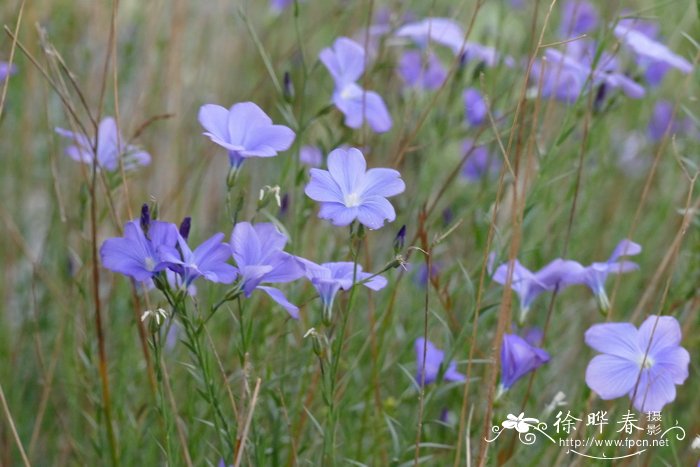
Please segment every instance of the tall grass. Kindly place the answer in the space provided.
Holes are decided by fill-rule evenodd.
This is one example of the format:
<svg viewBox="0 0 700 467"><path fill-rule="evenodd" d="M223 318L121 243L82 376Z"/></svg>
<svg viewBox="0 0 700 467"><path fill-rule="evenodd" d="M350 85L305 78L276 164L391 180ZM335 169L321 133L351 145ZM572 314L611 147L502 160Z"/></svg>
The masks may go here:
<svg viewBox="0 0 700 467"><path fill-rule="evenodd" d="M665 428L678 423L688 435L627 462L648 465L692 465L700 455L690 444L699 431L700 241L696 179L698 168L698 75L673 72L641 101L614 94L601 110L588 95L569 105L541 98L527 75L527 63L554 41L561 10L558 2L533 1L517 11L508 2L298 1L284 12L272 13L265 1L11 1L0 4L0 22L7 27L0 42L0 60L12 57L20 71L9 79L0 122L1 311L0 316L0 465L217 465L220 459L245 465L559 465L589 462L545 441L526 447L510 434L491 444L483 440L511 412L554 421L548 405L562 391L572 415L607 409L612 421L628 411L628 400L600 401L584 383L585 368L594 352L582 342L586 328L601 321L629 321L638 326L648 314L670 314L681 322L684 346L691 354L690 376L663 413ZM338 297L332 325L323 327L321 306L310 283L302 281L283 287L302 312L297 322L262 294L225 303L206 324L172 322L178 341L167 343L165 331L139 319L145 309L168 308L165 298L101 267L95 251L106 238L120 235L124 222L137 217L142 203L157 204L159 218L175 222L191 215L194 244L217 232L231 233L225 153L202 136L196 113L202 103L230 104L251 100L298 134L293 148L276 158L247 161L234 187L242 202L239 220L278 221L291 235L288 251L317 262L354 260L367 271L379 271L395 260L394 237L403 223L407 226L406 248L398 252L410 265L387 270L388 288L372 294L360 286ZM362 82L382 94L394 119L394 129L383 135L345 128L339 111L328 107L334 85L316 56L338 36L351 36L370 25L380 8L391 8L394 27L409 13L458 19L471 39L492 45L516 59L517 67L464 67L434 46L450 69L450 79L438 91L405 90L395 70L400 45L384 39ZM561 255L587 263L603 260L622 237L642 244L638 271L609 279L610 313L601 317L590 292L581 286L536 299L527 324L545 329L544 345L553 359L496 400L502 334L510 332L518 303L509 288L493 283L486 264L492 251L500 262L515 257L534 270ZM406 182L407 192L393 199L397 221L359 237L316 217L318 206L303 194L309 171L298 160L299 148L309 143L327 152L343 144L363 147L370 167L395 167ZM152 165L134 172L99 173L66 157L55 126L93 133L97 120L114 114L124 135L152 153ZM671 49L697 61L698 14L692 1L599 3L603 19L595 37L609 50L618 50L609 26L624 8L657 19ZM467 383L417 385L414 340L421 335L433 340L469 379ZM469 136L505 162L499 177L468 184L459 174L466 157L460 142ZM655 100L672 100L677 118L691 118L692 128L653 143L643 137ZM490 104L489 121L478 129L464 124L461 91L469 85L482 90ZM192 316L219 301L225 287L198 281L197 299L186 306ZM280 185L290 208L257 207L258 192L266 185ZM619 162L625 143L634 132L643 136L636 167ZM440 270L422 286L417 278L421 266ZM284 87L284 73L289 73L294 93ZM605 450L608 457L627 453L621 448Z"/></svg>

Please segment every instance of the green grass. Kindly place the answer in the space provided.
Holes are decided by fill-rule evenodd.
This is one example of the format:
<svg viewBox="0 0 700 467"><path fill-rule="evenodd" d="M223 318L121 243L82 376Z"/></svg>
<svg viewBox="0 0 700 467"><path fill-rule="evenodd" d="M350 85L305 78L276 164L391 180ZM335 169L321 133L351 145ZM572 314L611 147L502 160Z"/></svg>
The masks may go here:
<svg viewBox="0 0 700 467"><path fill-rule="evenodd" d="M481 460L488 465L562 465L581 460L542 438L526 447L507 433L488 446L482 439L509 414L521 413L554 423L546 407L561 390L574 416L605 409L613 421L629 409L628 398L601 402L586 386L583 373L594 352L582 342L586 328L604 320L641 323L646 315L660 313L677 317L684 331L682 345L691 353L690 376L663 413L664 427L679 423L687 437L645 452L634 465L694 465L700 456L690 445L699 432L700 236L697 209L698 126L654 144L643 136L655 101L663 97L677 105L676 115L697 120L698 76L673 71L641 101L616 94L602 111L594 111L587 95L571 106L536 98L519 100L527 78L522 68L459 69L439 92L406 91L394 70L401 47L385 40L362 82L385 97L395 125L387 135L345 128L338 110L328 109L333 83L316 56L338 36L356 34L381 6L391 7L393 25L409 10L420 17L449 15L467 28L476 11L470 39L496 45L520 61L531 54L544 27L543 44L556 42L560 4L546 25L547 1L514 11L506 1L490 1L476 10L474 2L326 2L307 0L275 16L264 2L120 1L113 56L110 49L111 2L44 0L25 4L17 37L28 54L44 69L66 102L18 47L13 53L20 72L10 79L0 125L0 222L4 240L0 244L0 384L7 403L0 417L0 465L23 465L19 444L32 465L110 465L113 455L119 465L170 465L234 463L232 446L242 445L242 465L463 465ZM388 287L371 295L363 287L337 298L332 326L324 326L313 287L303 280L283 287L292 302L302 304L299 322L261 294L222 306L199 337L214 394L205 396L200 363L182 341L162 351L160 366L151 344L146 361L138 333L142 311L168 304L156 291L135 294L129 279L100 268L98 285L113 442L106 427L93 280L91 209L94 205L97 245L120 232L125 221L137 216L142 203L157 200L160 219L175 222L192 215L192 244L233 228L226 207L226 154L202 135L196 112L203 103L231 104L251 100L298 133L294 147L276 158L251 160L245 164L233 194L244 196L240 220L266 221L274 216L291 235L289 251L317 262L351 260L353 249L346 230L317 218L318 205L303 195L309 172L296 157L301 145L314 144L328 151L342 144L364 147L369 167L397 167L406 183L406 193L392 199L398 219L353 245L365 271L378 271L396 258L392 246L397 229L407 224L407 248L400 252L412 266L387 271ZM517 313L518 300L484 274L486 255L493 250L501 261L513 255L533 270L562 255L585 264L604 260L625 236L643 245L638 271L607 280L613 309L603 318L587 288L577 287L536 299L527 325L547 327L545 345L553 360L518 383L494 404L496 344ZM152 165L134 172L97 177L93 194L90 170L66 157L54 127L92 126L81 95L93 117L118 114L121 131L153 154ZM681 33L697 39L699 30L695 2L671 1L656 7L648 0L624 5L658 20L667 45L687 58L700 52ZM413 382L416 367L413 341L426 333L466 373L470 357L470 380L467 385L441 382L427 386L423 395ZM474 184L449 175L462 164L461 140L472 137L500 156L499 139L514 173ZM464 124L461 91L469 85L482 89L492 103L495 122L477 130ZM330 359L337 358L337 372L321 371L313 337L303 337L312 326L322 335L334 329ZM286 215L271 206L256 214L257 193L264 185L279 185L290 201ZM642 134L640 171L633 173L617 164L624 143L633 131ZM196 304L204 311L221 298L226 287L200 281ZM427 288L416 284L416 272L427 259L424 249L441 272ZM38 23L78 84L74 89L57 59L40 48ZM0 21L15 31L20 1L0 5ZM230 438L217 431L218 421L207 398L212 396L229 426ZM605 24L593 35L612 51L616 40ZM285 97L280 86L285 71L291 74L295 95ZM3 32L0 59L8 60L14 41ZM621 12L602 1L598 7L608 21ZM591 455L621 456L629 449L590 450ZM442 219L446 208L453 213L449 226ZM621 439L611 425L605 436ZM241 439L249 413L251 419L245 440Z"/></svg>

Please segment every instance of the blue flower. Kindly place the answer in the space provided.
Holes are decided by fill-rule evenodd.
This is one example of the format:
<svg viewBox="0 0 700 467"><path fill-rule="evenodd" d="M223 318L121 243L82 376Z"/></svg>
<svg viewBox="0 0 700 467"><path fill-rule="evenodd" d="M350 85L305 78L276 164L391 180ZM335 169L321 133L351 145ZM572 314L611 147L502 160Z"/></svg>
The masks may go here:
<svg viewBox="0 0 700 467"><path fill-rule="evenodd" d="M243 291L246 297L250 297L253 291L257 289L267 293L272 299L283 307L294 319L298 319L298 307L288 301L283 292L276 288L262 285L268 283L284 283L293 281L304 276L304 268L296 257L283 251L288 239L286 235L278 231L273 223L259 223L254 225L247 222L242 222L235 225L231 238L231 248L242 282Z"/></svg>
<svg viewBox="0 0 700 467"><path fill-rule="evenodd" d="M545 351L531 344L526 340L515 334L504 334L500 353L502 374L501 379L501 385L503 389L508 389L518 380L528 373L538 368L550 360L550 355Z"/></svg>
<svg viewBox="0 0 700 467"><path fill-rule="evenodd" d="M106 117L99 123L97 134L97 158L93 152L94 138L89 138L82 134L59 128L55 128L56 133L65 138L70 139L73 144L65 149L65 153L73 160L91 165L97 162L98 170L115 171L120 168L119 161L123 157L124 170L129 170L150 164L151 156L137 146L126 143L123 137L118 130L116 122L113 117Z"/></svg>
<svg viewBox="0 0 700 467"><path fill-rule="evenodd" d="M252 101L235 104L228 110L222 106L211 104L204 105L200 108L198 117L201 125L207 130L204 134L209 137L212 141L228 150L230 162L233 167L239 167L246 158L257 157L263 158L276 156L278 151L288 150L295 138L295 133L288 127L281 125L274 125L268 115Z"/></svg>
<svg viewBox="0 0 700 467"><path fill-rule="evenodd" d="M376 168L367 170L364 155L357 148L343 149L338 148L331 152L328 157L328 170L310 169L311 179L304 192L312 199L321 203L319 218L330 219L335 226L346 226L356 219L370 229L378 229L382 227L385 220L392 221L396 218L394 208L386 198L400 194L404 191L405 185L398 171L386 168Z"/></svg>
<svg viewBox="0 0 700 467"><path fill-rule="evenodd" d="M356 278L355 275L355 266L353 262L333 262L317 264L305 259L298 258L304 266L306 272L306 276L311 282L319 294L324 308L324 314L326 318L330 318L331 312L336 294L341 290L348 290L353 287L353 280L355 277L357 285L361 283L368 288L375 291L382 290L387 284L387 280L383 277L378 275L374 277L371 273L363 272L361 265L357 265Z"/></svg>
<svg viewBox="0 0 700 467"><path fill-rule="evenodd" d="M642 250L641 246L629 240L623 239L616 247L606 262L595 262L586 267L584 267L575 262L571 262L564 273L562 283L564 285L583 284L590 288L596 297L602 310L609 310L610 304L605 289L605 283L609 274L617 274L629 272L638 269L638 264L625 260L617 261L624 256L630 256L639 254Z"/></svg>
<svg viewBox="0 0 700 467"><path fill-rule="evenodd" d="M416 381L419 385L422 383L426 385L436 381L441 367L444 363L444 352L436 347L432 342L426 340L422 337L415 339L414 347L416 354L417 366ZM461 382L466 381L466 377L457 371L455 361L451 361L444 370L443 377L444 380L454 382ZM423 358L425 350L425 359Z"/></svg>
<svg viewBox="0 0 700 467"><path fill-rule="evenodd" d="M183 287L187 288L196 278L203 277L211 282L229 284L235 280L238 274L236 268L227 262L231 255L230 245L222 242L225 234L221 233L215 234L192 251L183 237L178 232L177 241L177 247L161 246L159 250L164 261L168 262L168 267L179 274L183 281Z"/></svg>
<svg viewBox="0 0 700 467"><path fill-rule="evenodd" d="M516 258L512 268L511 288L518 295L520 302L520 313L519 322L523 322L535 298L545 291L552 291L557 287L561 288L567 286L566 280L572 272L582 270L582 266L574 261L559 259L554 260L535 273L528 270ZM509 263L504 263L497 268L493 275L493 280L502 285L506 284L509 267Z"/></svg>
<svg viewBox="0 0 700 467"><path fill-rule="evenodd" d="M99 250L103 266L108 269L128 276L138 281L147 281L159 272L165 269L167 265L162 256L161 247L174 247L178 237L177 227L173 224L159 221L150 221L148 227L148 238L140 224L140 220L128 221L125 226L124 237L106 239Z"/></svg>
<svg viewBox="0 0 700 467"><path fill-rule="evenodd" d="M591 359L586 371L586 383L604 401L628 395L632 400L634 407L641 412L657 412L676 398L676 385L680 385L687 379L690 357L688 351L680 346L681 338L681 327L674 317L650 315L638 329L630 323L606 323L593 325L585 334L585 343L602 354Z"/></svg>
<svg viewBox="0 0 700 467"><path fill-rule="evenodd" d="M335 88L332 99L333 103L345 116L345 123L348 127L356 129L361 128L365 118L374 132L381 133L391 130L392 124L392 119L381 96L375 92L365 90L356 83L364 72L365 64L365 52L361 45L346 37L339 37L334 43L333 47L323 49L320 53L319 58L329 71L335 83Z"/></svg>

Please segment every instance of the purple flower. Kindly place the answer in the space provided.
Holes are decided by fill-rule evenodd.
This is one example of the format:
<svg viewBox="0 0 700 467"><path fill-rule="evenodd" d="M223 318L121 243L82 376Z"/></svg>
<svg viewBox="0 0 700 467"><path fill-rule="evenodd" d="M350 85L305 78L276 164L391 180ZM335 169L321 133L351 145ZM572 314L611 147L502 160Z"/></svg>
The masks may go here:
<svg viewBox="0 0 700 467"><path fill-rule="evenodd" d="M211 282L229 284L235 280L238 274L235 267L227 263L231 255L231 250L228 244L222 242L225 234L221 233L215 234L192 251L183 237L178 232L177 243L177 249L173 246L160 246L159 251L163 260L168 263L168 267L179 274L185 287L189 287L191 283L199 277L203 277Z"/></svg>
<svg viewBox="0 0 700 467"><path fill-rule="evenodd" d="M576 41L568 44L565 53L555 49L549 48L545 51L546 62L537 62L533 68L532 75L535 81L543 80L542 85L542 97L551 97L569 103L574 103L584 91L590 91L591 87L597 87L603 85L611 89L620 89L630 98L638 99L646 95L643 87L617 70L617 64L613 56L604 53L596 63L596 67L592 69L595 55L595 44L589 41Z"/></svg>
<svg viewBox="0 0 700 467"><path fill-rule="evenodd" d="M566 287L565 280L573 270L578 270L576 265L582 268L577 262L560 259L556 259L551 262L535 273L530 271L521 265L516 258L512 268L512 275L511 288L518 295L520 302L520 313L519 322L523 322L535 298L545 291L551 291L558 287ZM493 275L493 280L505 286L509 267L509 263L504 263L497 268Z"/></svg>
<svg viewBox="0 0 700 467"><path fill-rule="evenodd" d="M270 0L270 7L273 11L280 12L284 10L290 6L294 3L294 0Z"/></svg>
<svg viewBox="0 0 700 467"><path fill-rule="evenodd" d="M591 31L597 26L598 20L598 13L595 7L587 1L583 0L569 0L564 4L563 9L562 18L560 26L560 35L567 38L581 35Z"/></svg>
<svg viewBox="0 0 700 467"><path fill-rule="evenodd" d="M332 262L320 264L320 265L304 259L298 258L304 266L306 272L306 276L311 282L318 292L324 307L324 315L329 321L335 296L341 289L346 291L353 287L353 279L355 275L355 266L353 262ZM362 267L357 265L356 283L363 285L372 290L377 291L382 289L387 285L387 281L384 277L367 273L362 271Z"/></svg>
<svg viewBox="0 0 700 467"><path fill-rule="evenodd" d="M422 20L409 23L399 28L395 33L396 37L409 38L422 48L433 42L450 48L455 56L460 55L463 62L474 61L482 62L489 67L496 67L501 57L494 48L473 42L465 42L466 35L460 25L452 19L446 18L427 18ZM506 57L503 62L509 66L513 65L512 57Z"/></svg>
<svg viewBox="0 0 700 467"><path fill-rule="evenodd" d="M328 70L333 78L335 85L332 101L345 116L345 123L348 127L356 129L361 127L366 119L372 130L378 133L382 133L390 130L392 126L392 119L381 96L375 92L363 90L356 82L364 72L365 64L365 52L361 45L346 37L339 37L334 43L333 47L323 49L318 57Z"/></svg>
<svg viewBox="0 0 700 467"><path fill-rule="evenodd" d="M602 354L591 359L586 371L586 383L604 401L628 395L632 399L634 408L642 412L650 412L661 411L664 406L674 400L676 395L675 385L683 384L687 377L690 358L689 354L681 345L681 327L674 317L650 315L638 329L630 323L606 323L593 325L585 334L585 343Z"/></svg>
<svg viewBox="0 0 700 467"><path fill-rule="evenodd" d="M318 167L322 165L323 161L323 155L321 151L322 150L315 146L310 146L302 146L299 153L300 161L305 164L312 167Z"/></svg>
<svg viewBox="0 0 700 467"><path fill-rule="evenodd" d="M408 86L426 90L434 90L440 88L447 77L447 72L438 58L433 52L428 51L427 56L421 51L415 50L411 50L403 53L399 61L398 70L401 77Z"/></svg>
<svg viewBox="0 0 700 467"><path fill-rule="evenodd" d="M629 240L623 239L616 247L608 260L604 262L595 262L588 266L584 267L574 261L569 261L563 276L562 285L584 284L590 288L598 300L601 309L605 311L609 309L610 305L605 289L605 283L609 274L617 274L629 272L638 269L638 265L632 262L618 259L623 256L631 256L639 254L642 250L641 246Z"/></svg>
<svg viewBox="0 0 700 467"><path fill-rule="evenodd" d="M635 53L638 59L650 62L661 63L679 70L683 73L687 74L692 71L692 64L682 57L674 53L665 45L652 39L641 31L634 28L627 23L620 23L615 27L614 32L618 39Z"/></svg>
<svg viewBox="0 0 700 467"><path fill-rule="evenodd" d="M228 110L221 106L212 104L204 105L200 108L198 118L200 123L207 132L202 133L207 136L215 143L227 149L232 167L239 167L247 157L275 157L278 151L288 150L295 138L295 133L289 128L282 125L274 125L268 115L253 102L242 102L234 105Z"/></svg>
<svg viewBox="0 0 700 467"><path fill-rule="evenodd" d="M426 263L421 263L414 278L414 282L418 285L422 287L428 287L429 282L437 278L443 268L442 263L438 262L432 262L430 268L429 272Z"/></svg>
<svg viewBox="0 0 700 467"><path fill-rule="evenodd" d="M97 137L97 158L98 170L115 171L119 169L119 160L122 156L125 170L130 170L140 166L149 165L152 156L135 145L127 144L118 130L116 122L112 117L106 117L99 123ZM89 138L82 134L59 128L55 128L56 133L63 137L70 139L75 144L65 149L66 154L74 160L91 165L95 162L95 156L93 151L94 139Z"/></svg>
<svg viewBox="0 0 700 467"><path fill-rule="evenodd" d="M481 93L476 88L469 88L464 91L463 96L466 118L470 125L477 126L483 124L487 117L488 113L486 102Z"/></svg>
<svg viewBox="0 0 700 467"><path fill-rule="evenodd" d="M109 270L129 276L138 281L147 281L159 272L165 269L167 265L162 258L160 251L162 247L174 247L178 237L177 227L173 224L159 221L151 221L148 230L148 238L141 227L139 220L128 221L125 226L124 237L106 239L99 250L103 266Z"/></svg>
<svg viewBox="0 0 700 467"><path fill-rule="evenodd" d="M426 385L436 381L441 367L444 362L444 352L436 347L433 343L421 337L416 339L414 346L417 363L416 382L420 385L422 383ZM444 370L443 379L447 381L458 382L466 381L466 377L457 371L455 361L451 361ZM424 358L424 349L425 351L425 361Z"/></svg>
<svg viewBox="0 0 700 467"><path fill-rule="evenodd" d="M6 78L13 75L17 72L17 68L15 64L11 65L7 62L0 61L0 83L3 83Z"/></svg>
<svg viewBox="0 0 700 467"><path fill-rule="evenodd" d="M462 175L468 182L477 182L481 180L486 176L498 174L501 166L501 161L490 154L487 147L483 146L474 146L474 142L470 139L463 141L463 151L465 154L471 152L465 162L462 171Z"/></svg>
<svg viewBox="0 0 700 467"><path fill-rule="evenodd" d="M501 385L504 390L510 389L515 382L528 373L538 368L550 360L550 355L545 351L531 344L516 334L504 334L500 353L502 373L501 380Z"/></svg>
<svg viewBox="0 0 700 467"><path fill-rule="evenodd" d="M666 133L671 134L677 129L677 125L673 118L673 105L671 102L664 100L660 100L655 105L653 109L651 118L647 127L647 133L652 141L658 141L662 139Z"/></svg>
<svg viewBox="0 0 700 467"><path fill-rule="evenodd" d="M459 54L465 39L465 35L460 25L454 20L447 18L441 18L433 17L409 23L404 25L397 30L395 34L398 37L405 37L410 38L417 44L422 47L426 46L430 43L436 43L447 47L451 49L455 55Z"/></svg>
<svg viewBox="0 0 700 467"><path fill-rule="evenodd" d="M321 203L319 218L330 219L335 226L346 226L356 219L362 224L371 229L380 229L386 219L390 222L396 218L394 208L386 198L400 194L404 191L405 185L398 171L386 168L374 168L367 171L364 155L357 148L343 149L338 148L331 152L328 157L328 170L310 169L311 179L305 190L306 195L312 199Z"/></svg>
<svg viewBox="0 0 700 467"><path fill-rule="evenodd" d="M268 283L284 283L293 281L303 276L305 272L297 258L283 251L288 239L286 235L278 231L273 223L259 223L254 225L247 222L242 222L235 225L231 238L231 249L242 280L242 285L245 296L249 298L253 291L257 289L267 293L272 299L283 307L294 319L298 319L298 307L288 301L283 292L276 288L262 285Z"/></svg>

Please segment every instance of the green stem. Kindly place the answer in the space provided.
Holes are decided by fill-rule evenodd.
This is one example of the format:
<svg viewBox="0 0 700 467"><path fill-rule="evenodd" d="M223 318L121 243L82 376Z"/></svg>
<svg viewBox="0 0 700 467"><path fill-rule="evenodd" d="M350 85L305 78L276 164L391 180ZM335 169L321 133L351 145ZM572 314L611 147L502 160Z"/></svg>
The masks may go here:
<svg viewBox="0 0 700 467"><path fill-rule="evenodd" d="M178 314L185 330L187 341L187 346L194 356L197 364L205 391L201 393L204 398L210 405L214 413L214 424L218 435L224 438L222 447L226 448L222 452L228 451L229 455L233 455L234 448L233 437L226 416L224 415L217 396L216 390L207 359L204 353L200 338L201 333L204 329L204 322L195 323L189 315L183 297L179 296L175 301L176 306L175 310Z"/></svg>

